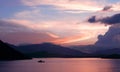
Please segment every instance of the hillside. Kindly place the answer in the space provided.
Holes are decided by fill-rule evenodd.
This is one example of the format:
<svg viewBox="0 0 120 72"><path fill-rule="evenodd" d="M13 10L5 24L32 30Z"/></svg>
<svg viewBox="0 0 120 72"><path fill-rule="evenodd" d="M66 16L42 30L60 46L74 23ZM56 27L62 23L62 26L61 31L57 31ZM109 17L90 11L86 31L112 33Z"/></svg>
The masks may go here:
<svg viewBox="0 0 120 72"><path fill-rule="evenodd" d="M19 45L18 50L24 53L29 54L36 57L36 56L39 57L40 56L41 58L41 54L44 58L44 56L47 57L47 56L50 57L48 56L53 57L81 57L86 55L87 54L76 50L61 46L52 44L53 43L43 43L41 44L35 44L20 46Z"/></svg>
<svg viewBox="0 0 120 72"><path fill-rule="evenodd" d="M7 44L3 42L0 40L0 60L18 60L27 59L31 59L18 51L14 49Z"/></svg>

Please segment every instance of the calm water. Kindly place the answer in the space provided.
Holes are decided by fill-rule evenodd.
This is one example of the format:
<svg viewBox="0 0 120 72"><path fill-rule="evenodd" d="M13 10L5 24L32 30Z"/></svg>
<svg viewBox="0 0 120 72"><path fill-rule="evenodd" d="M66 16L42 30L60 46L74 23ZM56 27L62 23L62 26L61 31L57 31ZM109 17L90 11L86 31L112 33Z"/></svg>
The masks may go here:
<svg viewBox="0 0 120 72"><path fill-rule="evenodd" d="M27 60L13 61L1 61L0 64L0 72L120 72L120 60L105 59L85 58L44 58L40 59ZM40 63L36 62L39 60L45 60L45 63Z"/></svg>

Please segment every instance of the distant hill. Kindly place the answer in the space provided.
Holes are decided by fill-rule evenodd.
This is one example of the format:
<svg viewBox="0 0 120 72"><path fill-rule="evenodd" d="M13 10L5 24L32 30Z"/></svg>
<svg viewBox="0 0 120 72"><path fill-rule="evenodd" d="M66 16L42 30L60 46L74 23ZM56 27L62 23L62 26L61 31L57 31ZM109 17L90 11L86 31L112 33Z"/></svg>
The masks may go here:
<svg viewBox="0 0 120 72"><path fill-rule="evenodd" d="M113 59L120 59L120 54L112 54L110 55L104 55L100 57L102 58Z"/></svg>
<svg viewBox="0 0 120 72"><path fill-rule="evenodd" d="M37 58L42 57L46 58L51 57L77 57L81 58L86 57L86 58L88 57L103 58L108 58L119 59L120 57L120 48L108 48L98 47L93 45L79 46L72 46L71 48L65 47L58 45L57 45L50 43L34 44L25 45L17 46L17 47L13 45L8 44L1 41L0 42L0 60L13 60L24 59L29 58L22 54L22 53L26 54L32 57L39 57ZM93 49L95 50L92 50Z"/></svg>
<svg viewBox="0 0 120 72"><path fill-rule="evenodd" d="M26 53L34 57L82 57L86 55L87 54L76 50L61 46L52 44L53 43L43 43L41 44L35 44L20 46L19 45L18 50L24 53Z"/></svg>
<svg viewBox="0 0 120 72"><path fill-rule="evenodd" d="M94 52L93 54L100 55L109 55L116 54L120 54L120 48L113 48L111 49L107 49Z"/></svg>
<svg viewBox="0 0 120 72"><path fill-rule="evenodd" d="M92 53L98 51L105 50L107 48L103 47L99 47L94 45L80 45L76 46L69 46L69 48L73 49L86 53ZM108 49L109 49L109 48L108 47Z"/></svg>
<svg viewBox="0 0 120 72"><path fill-rule="evenodd" d="M14 49L6 43L5 43L0 40L0 60L18 60L27 59L31 59L18 51Z"/></svg>
<svg viewBox="0 0 120 72"><path fill-rule="evenodd" d="M82 52L90 54L89 55L89 56L97 58L108 58L119 59L120 57L120 48L104 47L100 47L95 45L86 45L82 46L71 46L70 48L78 50Z"/></svg>

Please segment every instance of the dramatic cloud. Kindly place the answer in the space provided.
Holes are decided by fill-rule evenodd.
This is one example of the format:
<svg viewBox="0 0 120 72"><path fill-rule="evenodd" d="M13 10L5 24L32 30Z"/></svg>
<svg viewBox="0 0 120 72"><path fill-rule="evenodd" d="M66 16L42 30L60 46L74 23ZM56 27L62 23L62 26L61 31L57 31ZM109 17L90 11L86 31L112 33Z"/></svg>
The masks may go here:
<svg viewBox="0 0 120 72"><path fill-rule="evenodd" d="M88 39L97 37L97 35L102 34L104 34L107 29L108 28L103 25L100 26L100 24L93 25L88 23L87 25L87 23L81 24L83 23L79 24L75 24L73 21L73 23L70 21L68 22L55 21L39 22L35 23L30 21L24 20L18 20L12 19L10 20L10 19L5 21L1 21L0 25L1 27L0 26L0 31L2 35L0 37L4 41L16 44L19 44L23 42L26 43L36 43L40 42L38 43L45 42L51 42L59 44L65 44L77 42L83 41ZM61 25L62 23L62 27ZM46 40L45 38L46 36ZM15 38L17 39L14 39Z"/></svg>
<svg viewBox="0 0 120 72"><path fill-rule="evenodd" d="M107 31L109 27L108 26L119 24L119 14L117 14L120 10L120 1L98 0L17 0L9 1L1 0L0 3L0 18L5 20L0 20L0 39L4 39L4 41L7 41L11 43L18 44L23 42L24 43L29 43L27 42L34 43L39 43L48 41L59 44L68 44L66 45L75 44L82 44L80 45L87 44L93 44L97 40L97 36L100 35L104 35L106 31ZM88 22L85 22L85 21L88 16L92 16L93 17L89 18ZM95 23L96 24L91 24L91 23ZM107 24L107 26L103 25L106 24ZM112 15L115 14L117 15ZM16 38L18 39L13 39Z"/></svg>
<svg viewBox="0 0 120 72"><path fill-rule="evenodd" d="M110 27L108 31L103 35L100 34L98 37L98 40L95 44L95 45L103 47L115 48L119 48L120 46L120 13L117 13L112 15L106 16L102 17L104 16L98 16L100 15L93 16L88 19L88 22L96 24L97 23L106 24L104 25L109 25ZM119 10L116 6L120 7L120 5L111 5L113 6L108 6L103 9L103 11L109 11L114 10L115 11L119 11Z"/></svg>
<svg viewBox="0 0 120 72"><path fill-rule="evenodd" d="M102 23L111 24L116 24L120 23L120 13L118 14L116 14L110 17L107 17L100 20Z"/></svg>
<svg viewBox="0 0 120 72"><path fill-rule="evenodd" d="M98 36L98 40L95 44L95 45L100 46L113 48L116 47L116 48L120 47L120 13L116 14L115 14L111 16L102 18L98 18L95 16L92 17L88 19L88 22L93 23L100 22L111 26L107 32L106 31L105 35L100 35Z"/></svg>
<svg viewBox="0 0 120 72"><path fill-rule="evenodd" d="M108 31L108 33L107 31L105 35L99 35L98 37L98 41L94 44L98 46L111 47L120 47L120 25L114 25L110 27Z"/></svg>
<svg viewBox="0 0 120 72"><path fill-rule="evenodd" d="M99 22L111 25L115 24L119 24L120 22L120 13L118 14L116 14L110 17L106 17L98 19L97 20L96 16L92 16L92 17L88 19L88 22L93 23Z"/></svg>

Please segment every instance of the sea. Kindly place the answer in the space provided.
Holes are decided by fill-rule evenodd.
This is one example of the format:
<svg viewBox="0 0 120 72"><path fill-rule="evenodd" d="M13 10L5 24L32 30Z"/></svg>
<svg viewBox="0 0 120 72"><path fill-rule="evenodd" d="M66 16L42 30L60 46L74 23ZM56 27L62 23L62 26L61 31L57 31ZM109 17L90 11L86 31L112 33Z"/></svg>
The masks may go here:
<svg viewBox="0 0 120 72"><path fill-rule="evenodd" d="M22 60L6 61L0 61L0 72L120 72L120 59L109 59L93 58L33 58L35 59L27 60ZM46 62L37 62L40 60L44 61Z"/></svg>

